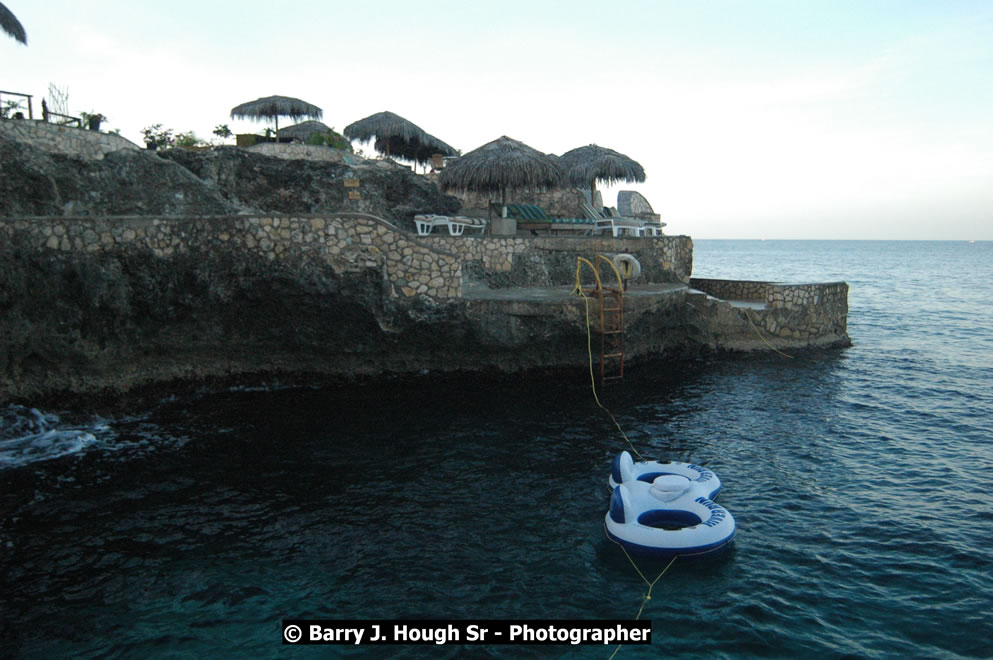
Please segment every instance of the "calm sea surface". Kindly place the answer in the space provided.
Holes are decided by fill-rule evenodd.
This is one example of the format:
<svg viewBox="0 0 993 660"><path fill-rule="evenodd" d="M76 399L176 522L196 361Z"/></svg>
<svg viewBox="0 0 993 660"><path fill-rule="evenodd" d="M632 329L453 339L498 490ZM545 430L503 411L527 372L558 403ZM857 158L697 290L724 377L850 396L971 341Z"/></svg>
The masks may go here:
<svg viewBox="0 0 993 660"><path fill-rule="evenodd" d="M603 530L610 461L626 444L606 414L595 406L587 380L436 384L422 383L346 389L288 389L275 384L217 394L171 398L129 413L8 407L0 415L0 655L35 657L463 656L608 658L614 647L282 647L282 618L626 619L635 617L648 587ZM676 562L656 586L642 616L653 621L653 647L624 646L616 657L993 657L993 242L705 241L695 242L695 276L792 282L845 280L850 284L850 350L800 353L789 359L775 354L631 369L624 384L605 390L601 397L642 455L705 463L725 482L720 500L739 522L736 548L716 561ZM641 564L651 579L662 567Z"/></svg>

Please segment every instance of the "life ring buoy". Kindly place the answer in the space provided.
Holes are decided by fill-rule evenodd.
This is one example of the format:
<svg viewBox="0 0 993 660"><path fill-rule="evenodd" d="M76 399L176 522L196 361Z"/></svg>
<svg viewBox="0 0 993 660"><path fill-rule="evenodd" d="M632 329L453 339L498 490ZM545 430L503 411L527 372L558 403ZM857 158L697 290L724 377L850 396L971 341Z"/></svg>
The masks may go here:
<svg viewBox="0 0 993 660"><path fill-rule="evenodd" d="M635 480L651 483L658 477L666 475L677 475L685 477L691 481L700 485L701 489L708 499L715 499L722 489L722 483L718 476L712 470L689 463L679 462L672 462L644 461L634 462L629 452L623 451L615 457L608 482L611 489L622 483Z"/></svg>
<svg viewBox="0 0 993 660"><path fill-rule="evenodd" d="M604 523L608 537L622 545L630 555L660 560L670 560L675 557L696 558L716 555L732 547L736 531L736 523L729 511L705 496L702 485L680 475L662 475L650 483L634 480L619 484L614 488Z"/></svg>
<svg viewBox="0 0 993 660"><path fill-rule="evenodd" d="M624 280L630 280L635 279L640 276L642 268L640 262L632 254L623 253L615 256L612 260Z"/></svg>

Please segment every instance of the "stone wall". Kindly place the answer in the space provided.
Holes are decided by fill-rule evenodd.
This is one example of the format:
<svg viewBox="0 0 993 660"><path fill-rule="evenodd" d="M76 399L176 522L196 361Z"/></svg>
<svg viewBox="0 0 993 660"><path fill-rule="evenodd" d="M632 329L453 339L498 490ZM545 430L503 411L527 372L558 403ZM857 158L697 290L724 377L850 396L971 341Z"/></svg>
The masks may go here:
<svg viewBox="0 0 993 660"><path fill-rule="evenodd" d="M848 285L843 282L807 284L789 284L753 281L744 281L691 278L690 285L694 288L720 299L742 301L761 301L771 308L791 309L797 307L813 306L844 307L847 313L847 303Z"/></svg>
<svg viewBox="0 0 993 660"><path fill-rule="evenodd" d="M768 295L774 284L768 282L715 279L692 278L690 282L691 286L717 298L725 300L756 301L766 301Z"/></svg>
<svg viewBox="0 0 993 660"><path fill-rule="evenodd" d="M247 148L249 151L268 156L292 160L294 159L352 164L365 159L348 152L326 146L320 146L290 143L262 142Z"/></svg>
<svg viewBox="0 0 993 660"><path fill-rule="evenodd" d="M102 160L107 153L124 149L140 150L137 145L118 135L86 130L81 128L58 125L36 120L0 120L0 135L23 142L29 142L34 146L47 152L63 154L85 159Z"/></svg>
<svg viewBox="0 0 993 660"><path fill-rule="evenodd" d="M774 347L847 346L851 343L847 333L848 297L848 286L845 282L797 284L704 279L692 278L689 286L713 297L704 299L698 297L692 301L700 316L701 335L709 338L708 342L712 347L734 350L753 350Z"/></svg>
<svg viewBox="0 0 993 660"><path fill-rule="evenodd" d="M267 261L289 258L315 259L333 266L337 272L381 266L390 289L397 296L423 295L435 298L460 298L464 279L475 280L493 288L557 286L574 283L577 256L591 258L596 254L632 253L643 264L641 282L687 282L692 268L692 240L683 236L640 238L577 237L571 238L537 237L530 238L438 235L422 237L401 230L373 215L343 213L324 216L98 217L73 217L0 219L0 250L5 245L86 253L116 250L146 250L161 258L177 253L234 249L255 253Z"/></svg>
<svg viewBox="0 0 993 660"><path fill-rule="evenodd" d="M688 282L692 268L692 240L686 236L667 236L651 238L576 237L475 237L467 233L461 237L433 235L422 238L425 243L443 251L457 255L462 263L465 277L479 280L492 288L527 287L548 287L574 284L577 256L592 259L597 254L613 255L624 253L633 254L641 262L642 274L636 283Z"/></svg>
<svg viewBox="0 0 993 660"><path fill-rule="evenodd" d="M149 252L159 258L185 253L238 251L256 255L265 261L284 260L312 260L329 265L337 272L348 272L370 268L381 268L394 296L421 295L438 298L459 297L462 287L461 264L458 256L428 244L374 216L344 213L330 216L285 217L276 216L150 217L0 218L0 250L11 246L30 250L47 249L65 252L88 253L116 251Z"/></svg>

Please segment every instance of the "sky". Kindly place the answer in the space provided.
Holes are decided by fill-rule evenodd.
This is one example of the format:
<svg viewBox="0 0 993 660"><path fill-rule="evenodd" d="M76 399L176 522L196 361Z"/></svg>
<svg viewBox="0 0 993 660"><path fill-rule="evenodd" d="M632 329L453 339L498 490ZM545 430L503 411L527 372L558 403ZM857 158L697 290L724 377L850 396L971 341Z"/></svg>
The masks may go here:
<svg viewBox="0 0 993 660"><path fill-rule="evenodd" d="M472 0L309 2L95 0L91 2L3 0L28 32L28 47L0 34L0 90L33 94L36 115L51 83L68 92L70 114L99 112L108 117L105 126L142 145L141 129L156 124L211 140L214 127L225 123L236 133L260 132L266 125L229 118L233 106L272 94L296 97L323 108L323 122L337 130L383 109L399 114L465 153L505 134L549 154L593 143L624 153L643 165L648 180L602 188L607 205L614 205L617 190L638 190L668 224L666 232L700 238L993 240L993 3L988 0L663 0L591 2L584 0Z"/></svg>

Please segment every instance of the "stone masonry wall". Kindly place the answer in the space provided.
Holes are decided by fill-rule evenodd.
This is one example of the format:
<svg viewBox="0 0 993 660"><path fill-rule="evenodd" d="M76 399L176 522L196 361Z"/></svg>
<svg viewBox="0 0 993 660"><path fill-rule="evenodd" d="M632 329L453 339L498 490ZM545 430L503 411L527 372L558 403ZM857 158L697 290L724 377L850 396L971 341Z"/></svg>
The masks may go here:
<svg viewBox="0 0 993 660"><path fill-rule="evenodd" d="M323 161L339 163L353 163L363 159L348 152L324 146L320 146L289 143L274 143L264 142L248 147L248 150L263 155L292 160L296 159L316 161Z"/></svg>
<svg viewBox="0 0 993 660"><path fill-rule="evenodd" d="M149 218L145 217L0 218L0 252L6 246L92 253L115 250L148 250L158 257L168 257L178 253L205 250L223 251L234 249L257 253L267 260L288 259L316 259L330 265L338 272L348 272L380 266L395 296L423 295L438 298L451 298L461 296L461 263L457 256L427 245L377 217L360 214L339 214L331 216L281 217L238 216Z"/></svg>
<svg viewBox="0 0 993 660"><path fill-rule="evenodd" d="M693 278L690 282L691 286L717 298L725 300L760 301L765 301L771 289L775 285L768 282Z"/></svg>
<svg viewBox="0 0 993 660"><path fill-rule="evenodd" d="M576 257L627 252L636 256L643 265L642 282L687 282L692 268L692 241L685 236L615 239L606 237L532 238L436 235L423 238L401 230L373 215L343 213L325 216L90 217L0 218L0 251L5 245L88 253L116 250L148 250L161 258L188 251L238 249L260 254L265 260L308 258L331 264L337 272L380 266L395 296L461 297L464 277L471 275L494 288L517 286L542 287L569 284L575 279Z"/></svg>
<svg viewBox="0 0 993 660"><path fill-rule="evenodd" d="M692 278L690 286L719 300L697 301L694 305L701 311L706 310L707 323L714 325L715 329L707 332L713 337L713 345L734 350L749 350L766 345L772 340L798 346L843 346L851 344L847 334L848 286L845 282L798 284L701 279ZM735 301L765 303L761 307L750 305L734 305Z"/></svg>
<svg viewBox="0 0 993 660"><path fill-rule="evenodd" d="M467 233L459 238L443 234L424 237L423 241L437 249L457 255L463 264L464 276L476 272L490 288L524 287L549 287L575 283L576 257L591 259L597 254L613 255L621 253L633 254L642 265L642 276L634 283L688 282L692 267L692 240L686 236L667 236L651 238L576 237L559 237L541 236L529 238L472 236Z"/></svg>
<svg viewBox="0 0 993 660"><path fill-rule="evenodd" d="M63 126L35 120L0 120L0 135L20 141L30 142L33 146L49 152L63 154L85 159L102 160L105 154L123 149L140 150L137 145L118 135L87 130L75 127Z"/></svg>
<svg viewBox="0 0 993 660"><path fill-rule="evenodd" d="M753 281L741 281L692 278L689 285L719 299L742 301L763 301L769 308L790 309L797 307L814 306L839 307L843 302L847 312L847 300L848 286L844 282L808 284L788 284Z"/></svg>

